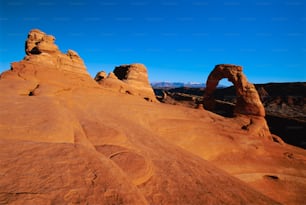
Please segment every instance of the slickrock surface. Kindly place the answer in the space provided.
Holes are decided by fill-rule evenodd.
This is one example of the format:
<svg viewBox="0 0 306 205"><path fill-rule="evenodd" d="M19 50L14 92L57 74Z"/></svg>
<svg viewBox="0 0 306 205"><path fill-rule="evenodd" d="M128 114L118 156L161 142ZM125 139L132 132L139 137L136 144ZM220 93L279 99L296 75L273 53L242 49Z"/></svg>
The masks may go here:
<svg viewBox="0 0 306 205"><path fill-rule="evenodd" d="M43 64L39 67L32 58L13 64L12 69L1 74L0 81L0 175L0 204L183 204L281 204L301 204L305 202L306 176L305 150L259 138L241 129L236 119L224 118L208 111L148 102L136 96L123 94L98 85L85 71L80 73Z"/></svg>
<svg viewBox="0 0 306 205"><path fill-rule="evenodd" d="M289 144L306 149L305 132L306 134L306 82L293 82L291 83L277 83L257 84L255 86L258 91L261 101L265 108L266 114L265 118L269 127L270 132L279 136L284 141ZM202 104L204 92L204 88L196 88L182 87L178 88L158 87L154 89L158 100L164 103L184 106L192 108L203 108L203 104ZM227 117L233 117L236 99L236 94L234 86L223 88L219 88L213 93L216 103L212 111L217 114ZM274 136L272 140L276 140Z"/></svg>

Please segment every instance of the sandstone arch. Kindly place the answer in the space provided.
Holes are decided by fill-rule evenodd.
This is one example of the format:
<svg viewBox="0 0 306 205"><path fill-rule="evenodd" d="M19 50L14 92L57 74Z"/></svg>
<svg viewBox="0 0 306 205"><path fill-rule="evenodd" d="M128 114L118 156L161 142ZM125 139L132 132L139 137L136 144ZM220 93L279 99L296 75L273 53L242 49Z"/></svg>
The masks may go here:
<svg viewBox="0 0 306 205"><path fill-rule="evenodd" d="M205 90L203 101L204 108L208 110L213 110L215 103L213 94L218 84L221 79L226 78L234 85L236 92L236 103L233 114L236 118L242 129L248 131L250 135L259 136L272 140L272 137L265 119L265 110L258 93L254 85L248 82L246 77L241 70L243 70L241 66L234 65L228 64L221 64L215 66L215 67L208 77Z"/></svg>
<svg viewBox="0 0 306 205"><path fill-rule="evenodd" d="M218 84L221 79L226 78L231 82L232 82L236 90L236 96L237 100L236 105L234 111L234 117L240 114L245 115L249 115L265 117L265 111L257 91L253 84L248 82L246 77L241 70L243 70L241 66L234 65L228 64L221 64L215 66L214 70L209 75L206 83L206 87L204 97L204 107L209 110L213 109L214 101L213 94Z"/></svg>

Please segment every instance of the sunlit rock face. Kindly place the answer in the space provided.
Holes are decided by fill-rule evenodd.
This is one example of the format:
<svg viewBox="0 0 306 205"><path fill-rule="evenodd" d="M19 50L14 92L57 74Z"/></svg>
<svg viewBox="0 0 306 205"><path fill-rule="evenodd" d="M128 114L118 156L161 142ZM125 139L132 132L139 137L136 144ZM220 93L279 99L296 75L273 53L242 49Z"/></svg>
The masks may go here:
<svg viewBox="0 0 306 205"><path fill-rule="evenodd" d="M243 70L241 66L234 65L228 64L220 64L215 66L215 67L208 77L207 79L203 102L206 109L210 110L214 110L214 99L213 94L220 80L226 78L231 82L232 82L236 90L236 105L234 111L234 116L244 119L244 124L241 129L250 130L253 135L254 134L266 137L271 139L271 134L264 118L265 116L265 110L257 91L254 85L248 81L246 77L241 70Z"/></svg>
<svg viewBox="0 0 306 205"><path fill-rule="evenodd" d="M83 61L75 51L70 50L65 54L60 51L55 43L55 38L37 29L29 31L25 44L25 51L26 55L22 61L11 63L11 70L1 73L1 79L9 83L3 83L7 89L6 92L18 95L28 95L32 96L43 95L55 95L63 91L68 91L77 88L84 87L99 87L91 77L88 72Z"/></svg>
<svg viewBox="0 0 306 205"><path fill-rule="evenodd" d="M95 79L99 84L103 86L120 92L142 97L147 100L153 102L158 102L156 98L153 90L149 82L148 74L147 69L143 64L137 64L122 65L115 67L114 71L110 73L106 78L106 73L102 71L97 74Z"/></svg>
<svg viewBox="0 0 306 205"><path fill-rule="evenodd" d="M291 146L282 145L269 141L265 142L240 129L239 118L226 118L204 110L193 109L159 103L149 103L138 96L123 94L98 84L76 60L76 53L63 54L53 46L38 46L34 43L28 46L26 59L12 64L11 70L5 72L0 75L0 199L0 204L119 204L144 205L153 204L168 205L205 204L209 205L222 204L259 204L264 205L289 204L303 204L305 200L305 172L306 166L305 151ZM101 72L98 76L99 81L119 82L117 86L131 86L126 81L139 85L135 80L142 76L140 68L140 74L136 72L121 76L112 72L107 76ZM62 64L66 59L70 64Z"/></svg>
<svg viewBox="0 0 306 205"><path fill-rule="evenodd" d="M37 64L42 65L42 64L49 65L53 66L55 68L78 73L85 74L87 73L86 68L83 61L76 52L72 50L68 50L66 54L62 53L59 49L55 42L55 37L51 35L47 35L47 34L37 29L34 29L29 32L27 39L25 43L25 50L26 56L24 60L29 61L33 64Z"/></svg>

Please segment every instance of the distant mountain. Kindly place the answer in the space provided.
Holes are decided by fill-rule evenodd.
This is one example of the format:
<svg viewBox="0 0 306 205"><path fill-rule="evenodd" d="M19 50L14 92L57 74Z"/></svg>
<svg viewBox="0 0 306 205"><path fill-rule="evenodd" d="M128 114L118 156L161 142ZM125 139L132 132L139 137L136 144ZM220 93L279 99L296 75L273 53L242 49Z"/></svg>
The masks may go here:
<svg viewBox="0 0 306 205"><path fill-rule="evenodd" d="M190 88L205 88L206 86L206 84L205 83L189 82L185 83L181 82L154 82L150 84L154 89L163 88L183 88L181 87ZM216 86L219 88L225 88L229 86L221 85Z"/></svg>
<svg viewBox="0 0 306 205"><path fill-rule="evenodd" d="M155 82L151 83L151 86L154 88L171 88L184 87L184 83L178 82Z"/></svg>
<svg viewBox="0 0 306 205"><path fill-rule="evenodd" d="M186 83L180 82L155 82L151 83L151 85L153 88L178 88L182 87L193 88L201 88L205 87L205 84L204 83L190 82Z"/></svg>

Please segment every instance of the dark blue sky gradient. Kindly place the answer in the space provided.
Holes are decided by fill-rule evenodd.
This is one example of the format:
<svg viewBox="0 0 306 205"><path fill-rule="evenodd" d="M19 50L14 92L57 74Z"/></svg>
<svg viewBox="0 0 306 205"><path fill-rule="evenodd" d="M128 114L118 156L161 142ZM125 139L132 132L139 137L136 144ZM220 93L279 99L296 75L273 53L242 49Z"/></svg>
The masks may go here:
<svg viewBox="0 0 306 205"><path fill-rule="evenodd" d="M56 43L64 53L69 49L76 50L86 63L88 70L93 77L98 71L104 70L108 72L113 70L114 66L137 62L145 64L149 70L150 81L157 81L204 82L215 64L226 63L242 65L249 81L256 83L294 81L306 81L306 42L305 38L306 18L306 0L216 0L212 1L204 0L110 0L106 1L74 0L61 1L39 0L22 1L18 0L0 0L0 71L8 69L10 62L21 60L24 56L24 42L29 31L33 28L37 28L56 37Z"/></svg>

